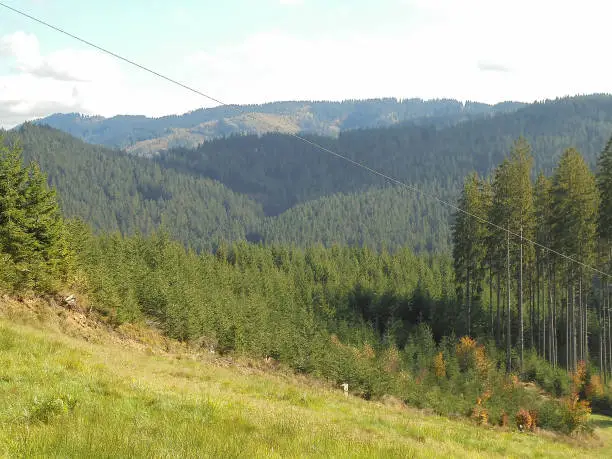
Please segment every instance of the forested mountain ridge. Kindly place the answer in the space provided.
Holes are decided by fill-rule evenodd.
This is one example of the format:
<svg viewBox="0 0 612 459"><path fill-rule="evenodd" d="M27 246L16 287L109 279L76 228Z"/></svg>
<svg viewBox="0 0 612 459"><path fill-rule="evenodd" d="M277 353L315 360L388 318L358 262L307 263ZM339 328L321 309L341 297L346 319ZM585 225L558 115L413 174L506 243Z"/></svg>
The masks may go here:
<svg viewBox="0 0 612 459"><path fill-rule="evenodd" d="M407 244L418 251L442 251L450 247L446 209L431 206L428 202L421 202L410 192L393 187L373 189L360 193L331 195L311 202L306 202L277 217L266 217L259 202L240 193L235 193L217 181L166 168L149 160L85 143L60 131L27 123L18 130L5 133L5 143L19 141L23 147L25 160L39 163L48 176L49 183L57 189L63 214L68 217L80 217L97 231L148 234L162 223L173 237L198 250L212 250L222 241L245 240L296 244L302 247L321 242L328 246L333 244L366 245L375 248L385 247L393 249Z"/></svg>
<svg viewBox="0 0 612 459"><path fill-rule="evenodd" d="M382 179L289 136L278 134L258 136L234 136L209 142L196 149L173 149L151 160L87 144L55 129L28 124L7 133L7 141L20 136L26 160L36 159L48 174L50 183L57 187L64 215L82 217L97 230L148 233L163 222L173 237L196 249L212 249L222 240L244 240L305 245L321 242L328 246L335 243L393 249L407 245L418 251L449 251L449 210L427 196L432 194L454 203L464 176L474 169L484 177L507 155L514 140L522 134L531 142L535 159L534 172L543 169L549 173L564 149L574 144L592 167L612 130L612 97L594 95L531 105L515 112L444 128L408 125L344 132L338 137L309 137L322 145L384 172L424 191L426 195L388 185Z"/></svg>
<svg viewBox="0 0 612 459"><path fill-rule="evenodd" d="M85 143L65 133L49 128L26 124L19 129L5 133L5 143L11 143L17 139L22 146L25 161L36 161L47 174L49 183L57 189L62 210L65 216L82 218L96 230L117 231L123 234L149 233L164 223L173 236L196 249L211 249L218 240L244 239L246 228L256 223L263 215L261 205L246 197L235 193L213 180L182 174L142 158L137 158L124 153Z"/></svg>
<svg viewBox="0 0 612 459"><path fill-rule="evenodd" d="M57 114L35 121L61 130L91 143L123 149L135 154L148 155L170 148L179 146L192 148L205 141L234 134L261 134L267 132L300 132L337 137L339 132L350 129L387 126L404 122L428 123L442 126L449 125L468 119L516 110L525 104L515 102L506 102L494 105L472 102L463 103L449 99L431 100L386 98L388 99L352 100L340 102L314 101L276 102L259 105L225 106L196 110L185 114L151 118L143 116L116 116L109 118L98 116L84 116L77 114Z"/></svg>
<svg viewBox="0 0 612 459"><path fill-rule="evenodd" d="M391 127L343 132L336 138L309 136L309 140L398 179L446 198L452 198L466 175L473 170L485 176L507 155L514 140L522 135L532 144L535 160L535 171L550 171L565 148L573 146L582 151L591 167L612 132L612 96L593 95L569 98L530 105L517 111L484 119L468 121L448 127L401 125ZM161 165L188 173L215 179L237 192L244 193L261 202L267 215L276 215L300 203L336 193L353 193L384 184L383 179L363 169L358 168L298 139L283 134L267 134L262 136L234 136L205 143L195 149L172 149L155 158Z"/></svg>

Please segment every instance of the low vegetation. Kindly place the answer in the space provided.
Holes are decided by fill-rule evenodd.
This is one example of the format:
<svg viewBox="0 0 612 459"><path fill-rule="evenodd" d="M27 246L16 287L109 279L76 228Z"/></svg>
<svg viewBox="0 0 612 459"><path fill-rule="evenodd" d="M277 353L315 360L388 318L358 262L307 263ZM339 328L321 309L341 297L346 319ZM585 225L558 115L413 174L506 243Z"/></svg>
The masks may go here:
<svg viewBox="0 0 612 459"><path fill-rule="evenodd" d="M274 369L262 359L233 359L208 353L194 354L181 344L172 342L144 328L130 327L117 331L82 314L37 300L14 301L0 298L0 456L13 457L284 457L304 456L321 457L527 457L608 457L612 454L611 420L600 416L596 420L594 436L572 438L550 434L521 433L511 424L506 427L477 427L475 420L453 420L410 408L392 398L370 403L356 396L344 397L341 389L297 375L281 366Z"/></svg>

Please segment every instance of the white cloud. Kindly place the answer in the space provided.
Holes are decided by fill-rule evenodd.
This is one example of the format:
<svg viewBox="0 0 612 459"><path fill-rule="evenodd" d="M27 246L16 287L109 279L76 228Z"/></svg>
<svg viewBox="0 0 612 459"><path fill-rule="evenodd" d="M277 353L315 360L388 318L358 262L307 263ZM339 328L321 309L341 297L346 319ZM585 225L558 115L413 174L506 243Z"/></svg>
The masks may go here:
<svg viewBox="0 0 612 459"><path fill-rule="evenodd" d="M16 61L16 70L22 73L40 77L64 81L76 81L85 82L92 81L101 77L115 81L120 77L117 65L110 57L102 55L92 50L85 51L68 49L56 51L45 56L41 55L38 40L35 35L22 32L18 32L0 38L0 56L11 57Z"/></svg>
<svg viewBox="0 0 612 459"><path fill-rule="evenodd" d="M521 0L506 3L481 0L398 0L397 15L404 15L409 23L401 32L337 34L332 38L319 35L302 38L278 29L256 34L239 43L202 47L187 54L182 63L151 63L153 68L162 72L170 66L169 76L228 103L253 103L277 100L313 99L342 99L395 96L432 98L445 97L493 102L504 100L528 101L579 93L612 92L612 65L607 58L607 19L612 16L612 4L585 0L579 3ZM0 77L0 125L60 111L76 111L107 116L124 113L158 116L213 105L210 101L138 70L131 68L95 51L66 49L42 55L36 36L19 33L0 38L0 57L9 58L16 72Z"/></svg>
<svg viewBox="0 0 612 459"><path fill-rule="evenodd" d="M612 14L612 4L584 0L578 8L574 3L522 0L505 3L480 0L412 0L404 2L404 15L424 18L418 25L398 33L347 36L331 39L317 37L302 39L280 31L257 34L237 45L204 49L189 56L186 61L191 68L192 82L225 100L238 103L285 99L337 99L391 96L432 98L445 97L493 102L509 99L531 101L579 93L612 92L612 66L607 57L607 20Z"/></svg>
<svg viewBox="0 0 612 459"><path fill-rule="evenodd" d="M121 84L122 76L118 65L109 58L92 51L66 49L42 55L37 37L23 32L17 32L0 38L0 57L6 58L14 70L10 74L0 76L0 103L3 107L0 117L0 126L8 127L28 119L44 116L57 111L77 111L86 113L97 108L90 105L88 95L100 91L107 93Z"/></svg>

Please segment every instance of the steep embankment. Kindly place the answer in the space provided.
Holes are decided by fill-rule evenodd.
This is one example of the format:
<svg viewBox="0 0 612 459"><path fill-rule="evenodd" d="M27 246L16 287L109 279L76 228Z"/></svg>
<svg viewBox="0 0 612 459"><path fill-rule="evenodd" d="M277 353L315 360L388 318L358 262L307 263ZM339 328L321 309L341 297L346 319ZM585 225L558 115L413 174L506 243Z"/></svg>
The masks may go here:
<svg viewBox="0 0 612 459"><path fill-rule="evenodd" d="M276 457L299 456L340 457L497 457L501 456L534 457L611 457L611 420L597 417L599 440L573 440L547 434L521 434L499 429L477 427L466 421L454 421L407 408L398 402L374 403L351 397L345 399L338 390L256 361L235 362L209 353L197 354L149 329L131 326L114 330L83 312L65 309L52 302L36 299L18 301L3 297L0 301L0 456L119 457Z"/></svg>

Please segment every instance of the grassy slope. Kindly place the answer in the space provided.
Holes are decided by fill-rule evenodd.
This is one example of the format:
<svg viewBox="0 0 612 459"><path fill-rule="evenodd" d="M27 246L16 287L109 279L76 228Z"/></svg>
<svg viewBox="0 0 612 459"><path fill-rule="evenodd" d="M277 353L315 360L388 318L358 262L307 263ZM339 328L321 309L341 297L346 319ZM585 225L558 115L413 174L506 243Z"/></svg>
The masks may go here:
<svg viewBox="0 0 612 459"><path fill-rule="evenodd" d="M478 428L467 421L451 420L408 409L397 403L373 403L350 397L346 399L337 391L316 382L280 371L266 371L263 363L232 363L212 355L194 356L180 346L142 329L129 327L118 332L110 330L83 315L36 301L17 302L0 298L0 456L91 457L291 457L300 456L339 457L567 457L612 457L612 420L598 417L598 439L586 441L571 440L547 434L521 434L495 428ZM74 409L52 416L47 423L37 420L54 411L37 405L34 400L51 401L67 395L78 401Z"/></svg>

